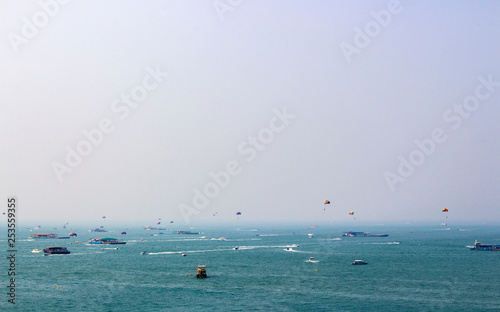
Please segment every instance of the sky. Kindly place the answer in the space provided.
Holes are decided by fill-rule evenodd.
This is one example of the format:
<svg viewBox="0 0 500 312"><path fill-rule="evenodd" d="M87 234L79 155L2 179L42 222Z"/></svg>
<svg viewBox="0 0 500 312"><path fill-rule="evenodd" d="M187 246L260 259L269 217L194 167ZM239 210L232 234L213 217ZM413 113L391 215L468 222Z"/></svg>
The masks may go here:
<svg viewBox="0 0 500 312"><path fill-rule="evenodd" d="M160 218L183 225L200 225L224 222L229 224L266 222L402 224L423 222L454 225L459 223L500 224L500 179L500 26L498 1L263 1L227 0L185 1L4 1L0 1L0 106L0 175L1 211L7 211L7 199L14 195L18 200L17 221L24 224L73 223L95 224L121 222L152 224Z"/></svg>

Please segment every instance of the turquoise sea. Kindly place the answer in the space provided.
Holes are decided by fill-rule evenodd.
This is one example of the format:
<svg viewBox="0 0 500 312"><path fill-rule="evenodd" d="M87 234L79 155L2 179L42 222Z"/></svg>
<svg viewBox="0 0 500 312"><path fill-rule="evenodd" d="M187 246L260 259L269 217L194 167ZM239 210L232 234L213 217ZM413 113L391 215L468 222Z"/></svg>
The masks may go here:
<svg viewBox="0 0 500 312"><path fill-rule="evenodd" d="M166 230L162 231L137 228L108 228L108 233L90 233L87 228L57 229L24 230L18 232L16 260L16 305L9 304L5 291L9 282L7 274L8 260L4 257L2 279L4 293L0 306L0 311L292 311L500 311L500 251L471 251L467 246L473 245L476 239L484 243L500 244L500 227L465 226L448 230L438 226L372 227L348 228L332 226L308 229L302 228L192 229L204 233L195 235L175 235ZM34 240L28 238L32 232L67 234L71 231L77 232L78 237L67 240ZM71 255L52 255L34 254L32 250L61 244L71 251ZM86 244L89 239L97 236L124 239L128 244L103 246ZM387 233L389 237L341 237L344 231L367 231L373 233ZM208 279L195 279L195 267L202 263L207 265ZM366 260L369 265L357 266L350 264L356 259ZM4 238L0 243L7 251L7 242ZM299 245L291 251L284 250L294 244ZM318 263L307 262L313 256ZM314 238L308 238L308 233L314 233ZM148 251L149 255L141 255L141 251ZM127 235L119 235L124 229Z"/></svg>

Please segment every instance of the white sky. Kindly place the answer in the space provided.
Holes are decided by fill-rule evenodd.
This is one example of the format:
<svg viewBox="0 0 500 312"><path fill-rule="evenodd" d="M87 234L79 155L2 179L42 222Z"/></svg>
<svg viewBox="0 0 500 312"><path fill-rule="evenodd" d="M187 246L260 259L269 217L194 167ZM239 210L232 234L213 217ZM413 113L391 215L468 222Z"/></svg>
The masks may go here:
<svg viewBox="0 0 500 312"><path fill-rule="evenodd" d="M104 214L109 222L151 222L159 218L186 223L179 206L193 206L194 188L202 191L212 180L209 173L225 170L228 162L236 160L239 171L188 224L206 224L216 221L238 222L236 211L244 221L355 222L348 212L352 209L358 222L500 223L500 164L500 122L500 3L496 1L399 1L228 1L72 1L66 4L46 0L50 17L36 1L1 1L0 20L0 135L1 139L0 192L4 202L0 209L5 212L8 195L19 197L19 222L98 222ZM75 150L87 140L82 132L97 128L102 120L108 120L113 128L74 169L66 163L67 147ZM280 129L251 160L237 148L250 149L248 137L260 134L268 140L270 122ZM139 92L145 78L150 89L143 102L124 116L121 95ZM411 154L420 165L411 173L391 185L385 179L388 172L399 176L400 156L408 161ZM446 139L426 154L419 152L415 140L428 140L436 127ZM453 106L480 97L484 98L460 116ZM285 125L275 119L275 109L296 116ZM371 33L369 45L356 48L355 41L362 44L357 28ZM55 162L72 169L58 178L53 167ZM389 12L382 27L371 13ZM346 56L341 48L349 45L358 50ZM493 80L493 86L484 87L479 78ZM156 80L148 74L156 69L162 73ZM441 211L443 207L449 208L448 220ZM323 200L328 199L333 203L324 209Z"/></svg>

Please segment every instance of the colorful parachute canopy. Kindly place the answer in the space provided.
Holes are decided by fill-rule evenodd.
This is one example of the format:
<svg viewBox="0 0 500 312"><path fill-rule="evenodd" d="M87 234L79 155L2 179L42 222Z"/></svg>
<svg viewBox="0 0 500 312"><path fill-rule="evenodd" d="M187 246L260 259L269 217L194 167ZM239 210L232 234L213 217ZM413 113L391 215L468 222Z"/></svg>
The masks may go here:
<svg viewBox="0 0 500 312"><path fill-rule="evenodd" d="M107 217L105 216L102 217L103 219Z"/></svg>
<svg viewBox="0 0 500 312"><path fill-rule="evenodd" d="M158 225L162 222L158 221L160 222L157 222L157 226Z"/></svg>
<svg viewBox="0 0 500 312"><path fill-rule="evenodd" d="M241 212L237 212L236 215L241 215Z"/></svg>
<svg viewBox="0 0 500 312"><path fill-rule="evenodd" d="M442 211L443 212L448 212L448 209L447 208L443 208Z"/></svg>
<svg viewBox="0 0 500 312"><path fill-rule="evenodd" d="M354 211L350 211L349 213L350 215L354 215Z"/></svg>
<svg viewBox="0 0 500 312"><path fill-rule="evenodd" d="M330 201L329 200L325 200L324 203L325 204L330 204Z"/></svg>

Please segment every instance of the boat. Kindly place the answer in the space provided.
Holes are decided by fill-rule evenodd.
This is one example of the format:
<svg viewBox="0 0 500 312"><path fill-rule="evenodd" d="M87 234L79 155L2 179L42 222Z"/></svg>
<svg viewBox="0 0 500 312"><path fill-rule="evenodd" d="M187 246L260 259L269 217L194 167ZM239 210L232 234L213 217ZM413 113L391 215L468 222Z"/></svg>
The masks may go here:
<svg viewBox="0 0 500 312"><path fill-rule="evenodd" d="M314 257L310 257L308 261L307 259L306 262L316 263L320 262L317 260L316 261Z"/></svg>
<svg viewBox="0 0 500 312"><path fill-rule="evenodd" d="M186 256L186 254L187 253L183 252L182 251L181 256Z"/></svg>
<svg viewBox="0 0 500 312"><path fill-rule="evenodd" d="M287 247L283 250L292 252L297 251L295 250L291 247Z"/></svg>
<svg viewBox="0 0 500 312"><path fill-rule="evenodd" d="M150 254L146 251L143 251L142 250L141 255L147 255Z"/></svg>
<svg viewBox="0 0 500 312"><path fill-rule="evenodd" d="M69 232L69 237L74 237L72 236L77 237L77 234L73 232L71 232L70 234Z"/></svg>
<svg viewBox="0 0 500 312"><path fill-rule="evenodd" d="M127 243L123 241L119 241L115 238L93 238L88 242L91 244L125 244Z"/></svg>
<svg viewBox="0 0 500 312"><path fill-rule="evenodd" d="M354 232L350 231L342 234L342 236L353 237L385 237L390 236L387 234L372 234L368 232Z"/></svg>
<svg viewBox="0 0 500 312"><path fill-rule="evenodd" d="M48 247L43 250L45 254L70 254L70 250L69 252L66 247L52 246L53 247Z"/></svg>
<svg viewBox="0 0 500 312"><path fill-rule="evenodd" d="M239 248L240 247L236 246L232 249L234 250L238 250Z"/></svg>
<svg viewBox="0 0 500 312"><path fill-rule="evenodd" d="M33 235L32 233L32 238L37 239L54 239L58 237L58 234L50 233L34 233Z"/></svg>
<svg viewBox="0 0 500 312"><path fill-rule="evenodd" d="M369 263L362 260L353 260L355 261L351 264L356 265L365 265Z"/></svg>
<svg viewBox="0 0 500 312"><path fill-rule="evenodd" d="M500 251L500 245L487 244L483 244L479 242L478 243L476 239L475 244L475 245L470 248L470 250L487 251Z"/></svg>
<svg viewBox="0 0 500 312"><path fill-rule="evenodd" d="M94 229L89 229L90 232L108 232L103 228L96 228Z"/></svg>
<svg viewBox="0 0 500 312"><path fill-rule="evenodd" d="M32 253L40 253L43 251L38 249L34 249L33 248Z"/></svg>
<svg viewBox="0 0 500 312"><path fill-rule="evenodd" d="M309 238L313 238L314 236L314 234L310 233L308 235Z"/></svg>
<svg viewBox="0 0 500 312"><path fill-rule="evenodd" d="M173 231L172 234L199 234L199 232L183 231Z"/></svg>
<svg viewBox="0 0 500 312"><path fill-rule="evenodd" d="M207 277L206 270L206 265L199 265L197 269L196 277L199 278L205 278Z"/></svg>

